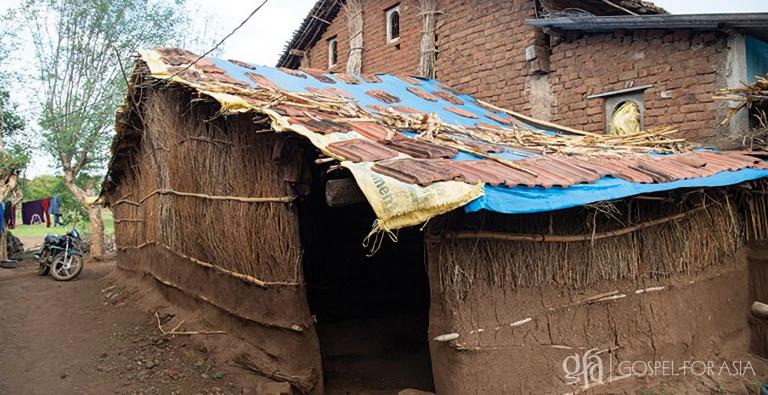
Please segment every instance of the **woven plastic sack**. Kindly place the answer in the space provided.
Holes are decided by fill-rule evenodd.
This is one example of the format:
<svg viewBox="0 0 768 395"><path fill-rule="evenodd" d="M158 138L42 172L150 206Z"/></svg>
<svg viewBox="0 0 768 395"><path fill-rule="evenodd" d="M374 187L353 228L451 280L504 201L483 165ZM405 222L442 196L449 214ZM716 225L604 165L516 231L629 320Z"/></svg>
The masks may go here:
<svg viewBox="0 0 768 395"><path fill-rule="evenodd" d="M376 214L378 221L374 231L389 231L422 223L433 217L463 206L483 195L483 183L473 184L455 181L437 182L425 187L413 184L405 183L388 176L377 173L371 170L373 163L369 162L355 163L346 161L341 164L351 171L358 185Z"/></svg>

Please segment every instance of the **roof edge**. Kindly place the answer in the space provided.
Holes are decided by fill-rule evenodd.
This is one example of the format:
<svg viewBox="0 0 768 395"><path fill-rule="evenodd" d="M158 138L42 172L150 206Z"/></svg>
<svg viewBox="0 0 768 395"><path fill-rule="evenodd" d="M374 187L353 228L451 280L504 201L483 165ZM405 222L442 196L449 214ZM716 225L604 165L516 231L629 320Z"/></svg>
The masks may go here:
<svg viewBox="0 0 768 395"><path fill-rule="evenodd" d="M322 35L325 31L330 23L335 19L345 0L318 0L301 23L300 27L295 31L291 39L287 42L281 55L277 63L276 67L298 68L300 64L300 58L291 53L293 49L300 50L305 50L312 46Z"/></svg>
<svg viewBox="0 0 768 395"><path fill-rule="evenodd" d="M675 14L604 16L562 17L543 19L527 19L526 22L530 25L542 28L550 28L564 30L587 31L630 30L641 29L709 29L732 28L759 28L768 25L768 13L722 13L720 14Z"/></svg>

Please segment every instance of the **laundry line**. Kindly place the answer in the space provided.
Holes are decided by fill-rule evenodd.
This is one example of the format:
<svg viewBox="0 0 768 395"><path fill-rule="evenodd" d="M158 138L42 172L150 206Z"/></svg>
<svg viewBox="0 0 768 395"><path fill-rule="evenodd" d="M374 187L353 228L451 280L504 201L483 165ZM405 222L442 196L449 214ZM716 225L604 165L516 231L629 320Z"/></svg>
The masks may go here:
<svg viewBox="0 0 768 395"><path fill-rule="evenodd" d="M32 225L45 223L47 227L51 227L52 222L54 226L63 225L61 222L61 199L59 195L54 195L40 199L24 202L21 205L22 225ZM8 201L3 205L6 212L4 216L6 225L11 229L15 228L16 209L15 205L10 205ZM53 216L53 221L50 220Z"/></svg>

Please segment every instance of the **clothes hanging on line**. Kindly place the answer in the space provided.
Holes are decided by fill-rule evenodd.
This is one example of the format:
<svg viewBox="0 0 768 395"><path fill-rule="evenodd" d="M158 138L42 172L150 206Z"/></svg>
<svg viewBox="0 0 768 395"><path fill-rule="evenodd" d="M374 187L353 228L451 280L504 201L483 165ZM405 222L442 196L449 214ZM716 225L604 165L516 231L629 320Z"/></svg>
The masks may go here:
<svg viewBox="0 0 768 395"><path fill-rule="evenodd" d="M4 209L4 221L8 229L15 229L16 223L16 205L12 204L12 203L9 199L3 203Z"/></svg>
<svg viewBox="0 0 768 395"><path fill-rule="evenodd" d="M0 204L0 218L5 218L5 204ZM0 221L0 233L4 232L5 230L5 226L4 228L5 223L4 219L3 221Z"/></svg>
<svg viewBox="0 0 768 395"><path fill-rule="evenodd" d="M65 226L62 220L63 214L62 215L61 199L60 195L55 195L51 197L51 202L49 212L54 218L53 222L54 226Z"/></svg>
<svg viewBox="0 0 768 395"><path fill-rule="evenodd" d="M45 218L46 224L46 225L49 229L51 225L49 210L51 198L47 197L48 198L41 199L41 205L44 211Z"/></svg>
<svg viewBox="0 0 768 395"><path fill-rule="evenodd" d="M60 211L61 199L59 195L55 195L50 198L50 205L48 210L49 214L53 216L53 225L56 226L62 225L64 224L60 221L61 215Z"/></svg>
<svg viewBox="0 0 768 395"><path fill-rule="evenodd" d="M47 212L48 205L47 203L44 210L43 205L43 199L32 201L22 203L22 221L24 225L40 224L47 220L46 222L50 223L50 218Z"/></svg>

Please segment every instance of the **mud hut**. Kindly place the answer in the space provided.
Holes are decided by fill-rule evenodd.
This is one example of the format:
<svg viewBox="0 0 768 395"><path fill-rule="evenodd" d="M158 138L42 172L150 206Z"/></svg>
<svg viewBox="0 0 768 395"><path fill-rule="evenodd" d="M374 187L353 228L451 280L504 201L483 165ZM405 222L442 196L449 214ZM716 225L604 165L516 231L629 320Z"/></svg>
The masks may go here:
<svg viewBox="0 0 768 395"><path fill-rule="evenodd" d="M238 348L232 361L268 380L290 383L296 393L322 394L326 387L356 391L366 386L388 389L416 388L446 393L549 392L592 383L594 376L581 381L576 371L563 371L565 358L596 349L602 359L678 359L745 327L749 300L741 248L747 241L768 235L766 182L768 165L755 153L703 150L676 138L671 128L618 136L592 134L544 122L473 99L437 82L408 76L327 74L316 70L273 69L236 61L201 58L185 50L164 48L139 53L124 107L119 111L109 170L101 195L114 212L119 268L146 279L173 301L229 323Z"/></svg>

